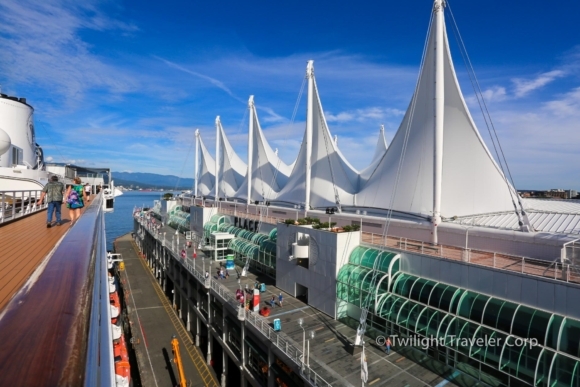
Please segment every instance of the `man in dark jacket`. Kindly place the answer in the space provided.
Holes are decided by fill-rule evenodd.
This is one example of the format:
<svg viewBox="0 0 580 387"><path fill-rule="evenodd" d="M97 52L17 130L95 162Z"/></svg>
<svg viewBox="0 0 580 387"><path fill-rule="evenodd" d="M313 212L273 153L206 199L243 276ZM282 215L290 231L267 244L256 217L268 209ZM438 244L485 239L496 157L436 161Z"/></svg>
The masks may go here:
<svg viewBox="0 0 580 387"><path fill-rule="evenodd" d="M48 207L47 214L47 228L50 228L52 225L52 220L53 212L57 213L56 214L56 225L59 226L61 225L61 206L63 202L65 188L63 183L59 182L57 176L53 175L50 182L48 182L43 189L40 199L38 201L38 205L40 205L45 197L47 198Z"/></svg>

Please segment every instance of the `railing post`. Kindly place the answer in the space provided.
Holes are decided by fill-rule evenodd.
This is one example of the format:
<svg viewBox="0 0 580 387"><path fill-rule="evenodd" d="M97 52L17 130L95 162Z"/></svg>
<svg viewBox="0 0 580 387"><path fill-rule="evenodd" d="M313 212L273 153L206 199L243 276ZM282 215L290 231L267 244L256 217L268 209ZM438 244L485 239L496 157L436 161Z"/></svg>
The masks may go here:
<svg viewBox="0 0 580 387"><path fill-rule="evenodd" d="M524 273L525 264L525 260L523 256L522 259L522 271L520 272Z"/></svg>
<svg viewBox="0 0 580 387"><path fill-rule="evenodd" d="M496 254L494 251L493 256L493 266L495 269L496 265Z"/></svg>

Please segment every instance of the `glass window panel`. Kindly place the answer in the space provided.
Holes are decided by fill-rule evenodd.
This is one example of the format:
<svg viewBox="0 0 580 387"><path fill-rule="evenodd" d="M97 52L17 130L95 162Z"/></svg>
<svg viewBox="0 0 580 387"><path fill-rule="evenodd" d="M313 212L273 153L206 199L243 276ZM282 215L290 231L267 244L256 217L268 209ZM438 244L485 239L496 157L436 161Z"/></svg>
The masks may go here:
<svg viewBox="0 0 580 387"><path fill-rule="evenodd" d="M388 275L383 275L379 283L379 293L387 293L389 290L389 279Z"/></svg>
<svg viewBox="0 0 580 387"><path fill-rule="evenodd" d="M429 300L429 297L433 288L436 284L434 281L427 281L427 283L425 284L421 290L419 297L419 301L424 304L428 304Z"/></svg>
<svg viewBox="0 0 580 387"><path fill-rule="evenodd" d="M417 304L411 302L408 300L403 303L400 309L397 317L396 324L401 325L407 327L407 324L412 307L413 309L416 305Z"/></svg>
<svg viewBox="0 0 580 387"><path fill-rule="evenodd" d="M576 357L580 357L580 352L579 348L580 340L580 321L567 318L564 320L563 327L561 333L560 343L559 347L560 351L567 353Z"/></svg>
<svg viewBox="0 0 580 387"><path fill-rule="evenodd" d="M557 349L558 342L558 338L560 330L564 317L559 315L553 315L548 326L546 334L545 345L554 349Z"/></svg>
<svg viewBox="0 0 580 387"><path fill-rule="evenodd" d="M471 345L470 341L474 336L479 326L479 325L473 323L466 320L465 322L461 327L456 338L456 347L458 351L463 353L469 356ZM462 321L460 318L458 321Z"/></svg>
<svg viewBox="0 0 580 387"><path fill-rule="evenodd" d="M517 377L523 380L532 385L534 384L534 379L537 365L543 347L536 345L532 345L528 342L521 343L522 349L518 363L518 368ZM521 345L518 341L515 345Z"/></svg>
<svg viewBox="0 0 580 387"><path fill-rule="evenodd" d="M537 310L521 305L518 309L514 317L512 328L512 334L519 337L524 338L528 338L529 333L530 329L530 324L534 315Z"/></svg>
<svg viewBox="0 0 580 387"><path fill-rule="evenodd" d="M517 304L506 301L502 305L497 317L495 327L503 332L508 333L511 331L511 326L514 314L518 306Z"/></svg>
<svg viewBox="0 0 580 387"><path fill-rule="evenodd" d="M411 288L413 284L417 277L406 274L402 274L398 276L398 277L393 287L393 293L397 294L404 297L408 298Z"/></svg>
<svg viewBox="0 0 580 387"><path fill-rule="evenodd" d="M426 279L422 278L417 278L412 287L409 294L409 298L410 298L416 301L420 301L420 294L424 286L430 281Z"/></svg>
<svg viewBox="0 0 580 387"><path fill-rule="evenodd" d="M490 297L480 294L478 294L474 300L471 309L469 319L480 324L483 316L483 312L488 301Z"/></svg>
<svg viewBox="0 0 580 387"><path fill-rule="evenodd" d="M375 262L377 257L379 253L379 251L374 249L368 249L364 254L361 259L361 261L360 265L363 266L370 268L374 268Z"/></svg>
<svg viewBox="0 0 580 387"><path fill-rule="evenodd" d="M348 293L348 302L349 302L355 305L360 306L360 288L358 287L353 286L349 286Z"/></svg>
<svg viewBox="0 0 580 387"><path fill-rule="evenodd" d="M499 365L503 346L507 339L507 335L497 331L493 330L488 330L486 329L485 334L487 334L486 343L486 347L483 361L487 364L497 368Z"/></svg>
<svg viewBox="0 0 580 387"><path fill-rule="evenodd" d="M558 354L554 362L550 378L550 386L553 387L575 387L580 386L580 379L578 375L579 367L579 361L568 357L564 355Z"/></svg>
<svg viewBox="0 0 580 387"><path fill-rule="evenodd" d="M518 340L522 340L513 336L509 336L506 341L504 345L502 356L500 362L500 370L501 370L517 378L518 369L518 365L520 358L521 354L524 349L521 344Z"/></svg>
<svg viewBox="0 0 580 387"><path fill-rule="evenodd" d="M364 253L368 248L362 247L363 246L359 246L354 249L349 258L349 263L357 265L359 265L361 261L361 258Z"/></svg>
<svg viewBox="0 0 580 387"><path fill-rule="evenodd" d="M385 297L379 302L378 311L377 313L380 317L385 318L385 317L389 312L392 306L392 305L396 299L397 298L390 294L389 295Z"/></svg>
<svg viewBox="0 0 580 387"><path fill-rule="evenodd" d="M371 270L365 275L361 284L361 288L366 291L370 291L373 280L374 277L377 282L380 278L381 274L375 271ZM375 273L377 273L377 278L375 278ZM374 285L375 285L376 288L376 282Z"/></svg>
<svg viewBox="0 0 580 387"><path fill-rule="evenodd" d="M485 338L491 334L489 330L481 326L479 326L476 331L473 337L473 344L470 348L470 355L471 357L480 361L484 361L486 346L485 342Z"/></svg>
<svg viewBox="0 0 580 387"><path fill-rule="evenodd" d="M445 291L449 286L449 285L438 283L433 289L431 295L431 297L429 301L429 305L435 308L439 308L440 301Z"/></svg>
<svg viewBox="0 0 580 387"><path fill-rule="evenodd" d="M439 325L438 331L436 335L436 337L440 339L445 337L449 327L453 320L454 316L453 316L449 314L443 313L443 317Z"/></svg>
<svg viewBox="0 0 580 387"><path fill-rule="evenodd" d="M445 335L445 343L448 347L456 348L458 340L457 339L459 334L463 328L464 325L467 324L467 321L454 317L449 326Z"/></svg>
<svg viewBox="0 0 580 387"><path fill-rule="evenodd" d="M439 326L441 322L441 321L444 317L444 313L443 313L439 311L430 309L432 311L430 319L429 318L426 334L427 337L436 337L438 332Z"/></svg>
<svg viewBox="0 0 580 387"><path fill-rule="evenodd" d="M428 327L428 324L432 315L434 312L433 310L427 307L424 307L424 309L422 313L420 313L416 326L415 332L425 335Z"/></svg>
<svg viewBox="0 0 580 387"><path fill-rule="evenodd" d="M378 258L379 259L379 263L377 269L382 271L386 273L387 272L388 272L389 267L392 260L395 256L396 254L389 252L382 251Z"/></svg>
<svg viewBox="0 0 580 387"><path fill-rule="evenodd" d="M439 304L439 308L447 312L452 313L456 313L456 307L462 293L462 291L457 288L452 286L448 286L443 293L440 299Z"/></svg>
<svg viewBox="0 0 580 387"><path fill-rule="evenodd" d="M345 283L348 283L348 281L352 271L355 267L355 266L348 264L347 264L340 269L337 277L337 281Z"/></svg>
<svg viewBox="0 0 580 387"><path fill-rule="evenodd" d="M350 277L349 284L350 286L354 286L360 288L362 284L362 282L366 274L368 274L370 270L362 267L356 267L352 272Z"/></svg>
<svg viewBox="0 0 580 387"><path fill-rule="evenodd" d="M532 339L536 339L541 346L545 345L545 340L546 332L552 316L552 314L544 311L539 310L535 310L534 314L530 323L529 334L528 338Z"/></svg>
<svg viewBox="0 0 580 387"><path fill-rule="evenodd" d="M408 315L408 321L407 325L405 325L410 331L415 332L417 328L417 325L418 319L422 311L425 307L419 304L409 301L411 302L409 302L412 306Z"/></svg>
<svg viewBox="0 0 580 387"><path fill-rule="evenodd" d="M555 353L551 351L544 348L538 360L536 375L535 385L541 387L547 387L549 380L548 381L550 371Z"/></svg>
<svg viewBox="0 0 580 387"><path fill-rule="evenodd" d="M498 316L502 308L506 301L494 298L491 298L487 304L484 314L483 318L482 323L488 326L496 328Z"/></svg>
<svg viewBox="0 0 580 387"><path fill-rule="evenodd" d="M469 319L472 306L478 294L470 291L465 291L459 302L458 311L458 315L465 318Z"/></svg>
<svg viewBox="0 0 580 387"><path fill-rule="evenodd" d="M396 298L392 304L390 306L389 310L382 317L392 322L396 322L397 316L400 309L402 305L406 300L402 298Z"/></svg>

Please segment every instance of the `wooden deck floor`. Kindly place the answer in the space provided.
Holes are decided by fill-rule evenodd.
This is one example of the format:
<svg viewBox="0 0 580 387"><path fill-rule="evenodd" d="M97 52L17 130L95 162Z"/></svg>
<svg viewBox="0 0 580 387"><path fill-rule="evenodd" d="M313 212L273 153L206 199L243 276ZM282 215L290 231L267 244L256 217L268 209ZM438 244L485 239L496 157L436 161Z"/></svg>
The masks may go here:
<svg viewBox="0 0 580 387"><path fill-rule="evenodd" d="M67 207L62 205L62 225L46 228L46 210L0 226L0 313L13 296L24 284L38 266L55 247L60 240L70 228L70 218Z"/></svg>

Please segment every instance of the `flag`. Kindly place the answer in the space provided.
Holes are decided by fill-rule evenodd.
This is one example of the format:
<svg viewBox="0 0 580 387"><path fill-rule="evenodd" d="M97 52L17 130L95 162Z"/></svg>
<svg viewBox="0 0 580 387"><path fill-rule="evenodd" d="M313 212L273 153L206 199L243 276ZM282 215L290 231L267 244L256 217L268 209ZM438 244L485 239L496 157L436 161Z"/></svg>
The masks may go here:
<svg viewBox="0 0 580 387"><path fill-rule="evenodd" d="M363 383L366 383L368 379L368 370L366 356L364 350L364 346L363 344L363 349L361 357L361 381L362 379Z"/></svg>

